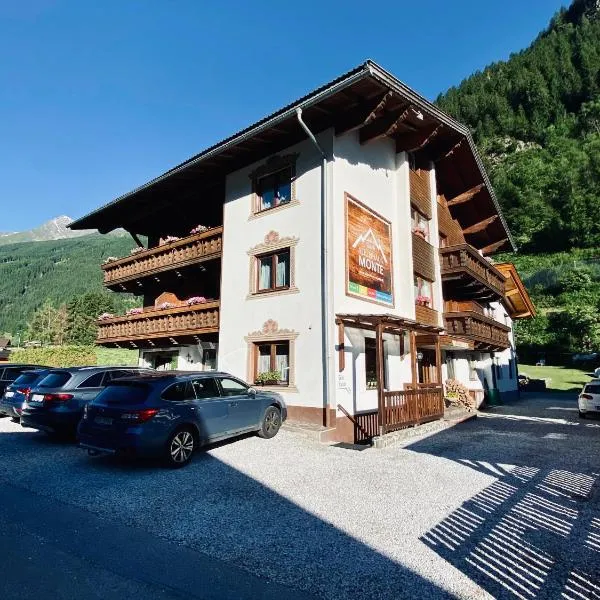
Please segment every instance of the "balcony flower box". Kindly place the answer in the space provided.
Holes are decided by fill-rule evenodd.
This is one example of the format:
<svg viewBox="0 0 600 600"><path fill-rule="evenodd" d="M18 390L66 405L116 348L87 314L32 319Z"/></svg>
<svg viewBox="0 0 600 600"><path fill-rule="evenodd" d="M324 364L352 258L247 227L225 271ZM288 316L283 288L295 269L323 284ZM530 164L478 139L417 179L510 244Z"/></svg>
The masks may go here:
<svg viewBox="0 0 600 600"><path fill-rule="evenodd" d="M186 304L189 306L200 304L203 304L207 302L207 299L204 297L199 297L195 296L190 298L186 300Z"/></svg>
<svg viewBox="0 0 600 600"><path fill-rule="evenodd" d="M265 371L267 372L259 373L256 378L254 382L258 385L278 385L281 379L281 373L277 371Z"/></svg>
<svg viewBox="0 0 600 600"><path fill-rule="evenodd" d="M422 227L416 227L411 231L415 234L421 237L425 240L427 240L427 231Z"/></svg>
<svg viewBox="0 0 600 600"><path fill-rule="evenodd" d="M431 299L425 296L420 295L416 297L415 301L417 305L429 307L431 303Z"/></svg>

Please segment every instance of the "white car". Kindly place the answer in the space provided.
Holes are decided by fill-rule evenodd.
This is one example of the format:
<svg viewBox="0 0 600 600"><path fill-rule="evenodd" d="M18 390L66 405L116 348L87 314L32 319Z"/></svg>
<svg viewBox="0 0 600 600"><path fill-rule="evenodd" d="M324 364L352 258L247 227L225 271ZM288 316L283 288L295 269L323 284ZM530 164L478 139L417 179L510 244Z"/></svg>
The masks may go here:
<svg viewBox="0 0 600 600"><path fill-rule="evenodd" d="M583 418L590 412L596 412L600 413L600 379L594 379L585 385L578 399L579 416Z"/></svg>

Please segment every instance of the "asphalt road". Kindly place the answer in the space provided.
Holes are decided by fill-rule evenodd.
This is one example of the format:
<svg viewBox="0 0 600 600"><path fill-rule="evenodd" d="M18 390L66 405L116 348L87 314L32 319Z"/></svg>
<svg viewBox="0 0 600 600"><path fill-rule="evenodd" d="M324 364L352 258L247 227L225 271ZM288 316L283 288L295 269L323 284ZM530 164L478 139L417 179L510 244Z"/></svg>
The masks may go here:
<svg viewBox="0 0 600 600"><path fill-rule="evenodd" d="M2 566L0 577L0 597L6 599L51 598L65 600L97 599L112 600L154 598L158 600L193 598L207 600L230 599L280 599L307 600L313 596L253 576L236 567L139 529L96 516L87 510L44 497L4 482L0 489L0 559Z"/></svg>
<svg viewBox="0 0 600 600"><path fill-rule="evenodd" d="M146 463L124 463L108 458L90 458L71 444L58 443L2 418L0 427L0 599L8 598L158 598L319 598L341 600L360 597L393 600L404 598L505 598L582 600L600 597L600 419L579 419L574 396L534 396L488 411L475 420L432 435L411 438L398 447L360 451L316 444L286 430L269 442L252 436L200 452L189 467L173 471Z"/></svg>

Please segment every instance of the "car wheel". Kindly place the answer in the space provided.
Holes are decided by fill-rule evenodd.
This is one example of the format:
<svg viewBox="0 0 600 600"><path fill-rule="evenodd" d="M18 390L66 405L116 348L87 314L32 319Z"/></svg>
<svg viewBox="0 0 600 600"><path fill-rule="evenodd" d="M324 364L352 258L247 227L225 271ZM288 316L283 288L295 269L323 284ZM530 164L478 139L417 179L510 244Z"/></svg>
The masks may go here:
<svg viewBox="0 0 600 600"><path fill-rule="evenodd" d="M258 434L261 438L270 439L274 437L278 432L281 426L281 414L279 409L274 406L269 406L265 412L261 426L258 432Z"/></svg>
<svg viewBox="0 0 600 600"><path fill-rule="evenodd" d="M170 437L166 447L165 460L168 466L175 468L182 467L189 463L197 444L193 432L187 428L183 428L175 431Z"/></svg>

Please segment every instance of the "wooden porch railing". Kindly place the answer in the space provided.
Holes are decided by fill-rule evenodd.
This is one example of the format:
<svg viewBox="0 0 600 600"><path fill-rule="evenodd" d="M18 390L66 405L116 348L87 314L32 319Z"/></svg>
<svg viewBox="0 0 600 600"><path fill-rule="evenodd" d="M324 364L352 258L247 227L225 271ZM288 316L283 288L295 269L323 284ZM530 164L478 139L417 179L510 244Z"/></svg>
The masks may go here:
<svg viewBox="0 0 600 600"><path fill-rule="evenodd" d="M442 386L437 384L417 385L401 391L383 391L384 405L384 411L382 417L382 426L383 434L410 426L436 420L442 417L444 413L443 390Z"/></svg>
<svg viewBox="0 0 600 600"><path fill-rule="evenodd" d="M478 253L476 249L466 243L442 248L440 248L441 268L442 279L451 276L456 276L457 273L464 273L476 279L481 283L485 285L500 297L505 294L505 278L497 268Z"/></svg>
<svg viewBox="0 0 600 600"><path fill-rule="evenodd" d="M348 412L342 405L338 404L338 408L352 423L354 427L354 442L359 443L369 441L379 433L378 426L378 411L369 411L358 413L353 415Z"/></svg>
<svg viewBox="0 0 600 600"><path fill-rule="evenodd" d="M96 343L109 345L124 342L195 335L205 333L219 332L219 301L189 306L181 306L165 309L148 308L139 314L115 317L98 321L98 334Z"/></svg>
<svg viewBox="0 0 600 600"><path fill-rule="evenodd" d="M157 247L151 248L106 264L102 265L104 273L104 285L110 287L129 281L149 276L163 271L180 268L196 263L219 257L222 249L222 227L215 227L204 232L192 235Z"/></svg>

